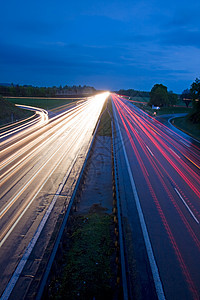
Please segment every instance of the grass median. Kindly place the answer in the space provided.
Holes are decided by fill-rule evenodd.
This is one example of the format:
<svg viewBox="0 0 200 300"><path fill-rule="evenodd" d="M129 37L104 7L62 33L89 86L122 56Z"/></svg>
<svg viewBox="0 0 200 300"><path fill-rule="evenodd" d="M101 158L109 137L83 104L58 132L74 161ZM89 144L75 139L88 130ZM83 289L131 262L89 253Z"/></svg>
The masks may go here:
<svg viewBox="0 0 200 300"><path fill-rule="evenodd" d="M110 260L111 255L114 251L114 244L112 239L113 225L113 220L112 216L104 213L95 212L84 215L75 216L71 225L70 231L68 231L66 243L68 244L68 251L66 251L63 259L66 263L63 269L62 276L59 282L54 282L51 286L51 299L103 299L106 295L107 299L113 299L114 290L113 287L113 281L112 266Z"/></svg>

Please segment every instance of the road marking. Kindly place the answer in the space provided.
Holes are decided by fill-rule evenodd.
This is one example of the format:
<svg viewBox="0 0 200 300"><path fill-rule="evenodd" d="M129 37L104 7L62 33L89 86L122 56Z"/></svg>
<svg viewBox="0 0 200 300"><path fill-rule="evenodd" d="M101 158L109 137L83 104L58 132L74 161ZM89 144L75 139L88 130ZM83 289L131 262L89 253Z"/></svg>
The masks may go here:
<svg viewBox="0 0 200 300"><path fill-rule="evenodd" d="M147 145L146 146L146 147L152 156L154 156L154 155Z"/></svg>
<svg viewBox="0 0 200 300"><path fill-rule="evenodd" d="M143 235L147 252L153 277L156 290L157 294L159 300L165 300L165 297L158 269L154 256L153 251L150 240L143 214L136 188L134 180L132 174L130 166L126 152L120 129L118 122L114 105L113 104L113 109L117 126L121 141L125 159L131 183L131 185L133 192L139 217Z"/></svg>
<svg viewBox="0 0 200 300"><path fill-rule="evenodd" d="M174 188L176 192L182 201L185 205L188 210L196 222L199 224L199 222L196 217L195 217L193 213L183 198L180 193L176 188Z"/></svg>
<svg viewBox="0 0 200 300"><path fill-rule="evenodd" d="M155 130L152 126L148 125L153 131L159 135L161 134L157 133L159 132Z"/></svg>
<svg viewBox="0 0 200 300"><path fill-rule="evenodd" d="M183 144L188 147L190 147L190 145L185 142L186 141L180 140L182 143Z"/></svg>
<svg viewBox="0 0 200 300"><path fill-rule="evenodd" d="M180 159L180 157L175 151L170 148L169 149Z"/></svg>

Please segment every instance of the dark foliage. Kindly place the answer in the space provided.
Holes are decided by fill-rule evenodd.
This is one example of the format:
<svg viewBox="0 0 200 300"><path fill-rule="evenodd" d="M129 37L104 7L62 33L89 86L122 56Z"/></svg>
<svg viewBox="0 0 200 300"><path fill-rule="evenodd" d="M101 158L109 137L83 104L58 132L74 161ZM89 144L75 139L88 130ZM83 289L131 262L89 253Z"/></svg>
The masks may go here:
<svg viewBox="0 0 200 300"><path fill-rule="evenodd" d="M166 107L174 105L178 102L178 96L171 91L169 92L167 91L167 87L161 84L155 84L151 90L150 94L150 98L149 105L152 106L152 105L162 107Z"/></svg>
<svg viewBox="0 0 200 300"><path fill-rule="evenodd" d="M149 97L149 94L151 93L144 91L139 91L132 89L125 90L123 89L118 90L120 91L116 91L116 93L122 95L130 97Z"/></svg>
<svg viewBox="0 0 200 300"><path fill-rule="evenodd" d="M200 79L196 78L196 79L192 84L190 90L191 96L192 94L193 104L193 111L191 115L190 113L189 119L194 123L200 123Z"/></svg>
<svg viewBox="0 0 200 300"><path fill-rule="evenodd" d="M91 94L95 92L95 88L86 86L74 86L70 87L66 85L67 86L61 87L63 86L57 87L56 86L50 87L36 87L29 85L22 85L24 86L10 84L10 86L6 85L0 85L0 95L4 96L5 97L51 97L68 95L68 94L72 95L76 95Z"/></svg>
<svg viewBox="0 0 200 300"><path fill-rule="evenodd" d="M191 102L192 104L192 97L191 93L189 89L185 89L180 96L180 98L185 104L187 108Z"/></svg>

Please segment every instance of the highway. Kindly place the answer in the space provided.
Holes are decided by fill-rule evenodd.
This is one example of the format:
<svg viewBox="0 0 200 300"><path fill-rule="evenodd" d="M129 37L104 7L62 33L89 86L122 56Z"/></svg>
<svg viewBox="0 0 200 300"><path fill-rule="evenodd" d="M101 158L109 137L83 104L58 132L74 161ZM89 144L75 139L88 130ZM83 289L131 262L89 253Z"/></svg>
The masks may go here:
<svg viewBox="0 0 200 300"><path fill-rule="evenodd" d="M7 134L4 130L0 137L0 237L0 295L3 295L1 299L8 299L22 271L24 265L33 248L31 243L40 237L40 232L45 225L50 214L56 214L54 207L57 204L61 212L63 208L59 196L77 160L79 165L76 169L80 170L83 164L93 137L94 130L101 112L105 100L108 96L108 93L103 93L79 102L73 107L67 110L63 108L62 111L49 119L48 114L44 111L38 112L39 116L37 121L30 120L27 126L19 124L19 128L8 129ZM73 181L77 180L78 173L74 176ZM14 294L13 299L16 299Z"/></svg>
<svg viewBox="0 0 200 300"><path fill-rule="evenodd" d="M121 187L121 199L122 215L128 224L127 228L131 228L131 234L136 237L137 225L135 220L139 220L141 231L147 254L158 299L200 299L200 174L200 146L197 142L193 143L191 138L187 139L184 135L179 134L150 116L129 102L116 94L112 94L113 113L116 132L116 137L119 180ZM137 245L141 247L138 241L139 235L133 241L135 255L140 255ZM147 272L144 266L141 272ZM141 264L146 262L141 258ZM144 299L150 299L147 295Z"/></svg>

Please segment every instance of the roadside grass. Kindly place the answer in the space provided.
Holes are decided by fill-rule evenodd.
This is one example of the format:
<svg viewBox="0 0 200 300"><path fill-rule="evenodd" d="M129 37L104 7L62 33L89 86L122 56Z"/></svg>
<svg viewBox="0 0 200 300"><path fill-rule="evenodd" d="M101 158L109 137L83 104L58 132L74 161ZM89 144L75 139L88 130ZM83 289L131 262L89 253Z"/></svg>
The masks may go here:
<svg viewBox="0 0 200 300"><path fill-rule="evenodd" d="M113 274L113 270L111 262L111 257L115 251L113 239L112 235L114 231L113 226L113 216L100 211L101 212L90 213L86 215L78 215L74 216L72 223L68 232L66 242L68 248L63 258L63 271L61 272L62 276L59 280L52 282L49 288L50 292L50 299L105 299L113 299L114 291Z"/></svg>
<svg viewBox="0 0 200 300"><path fill-rule="evenodd" d="M100 122L98 130L97 135L104 136L111 136L112 132L111 127L111 119L108 112L106 110L102 116L101 121L102 122Z"/></svg>
<svg viewBox="0 0 200 300"><path fill-rule="evenodd" d="M4 99L0 99L0 126L4 126L3 125L12 123L29 117L33 115L34 113L30 111L27 111L15 106L14 104Z"/></svg>
<svg viewBox="0 0 200 300"><path fill-rule="evenodd" d="M147 102L148 103L150 98L149 97L145 97L135 96L136 97L131 97L131 100L136 101L143 102Z"/></svg>
<svg viewBox="0 0 200 300"><path fill-rule="evenodd" d="M67 104L72 103L70 102L75 102L80 99L78 98L71 98L67 99L62 98L58 99L52 98L7 98L6 100L12 103L17 104L32 106L42 108L48 110Z"/></svg>
<svg viewBox="0 0 200 300"><path fill-rule="evenodd" d="M189 113L191 112L191 108L183 107L164 107L160 108L160 110L156 110L157 114L157 115L170 114L185 113ZM154 109L153 111L155 111Z"/></svg>
<svg viewBox="0 0 200 300"><path fill-rule="evenodd" d="M191 107L187 108L188 107L162 107L158 110L153 109L149 106L145 104L136 103L135 105L140 108L146 112L151 115L155 115L154 114L155 111L157 116L167 114L171 114L186 113L190 113L192 109Z"/></svg>
<svg viewBox="0 0 200 300"><path fill-rule="evenodd" d="M178 118L174 118L171 123L179 129L183 131L193 137L199 140L200 142L200 124L194 124L191 122L185 117L182 117Z"/></svg>

